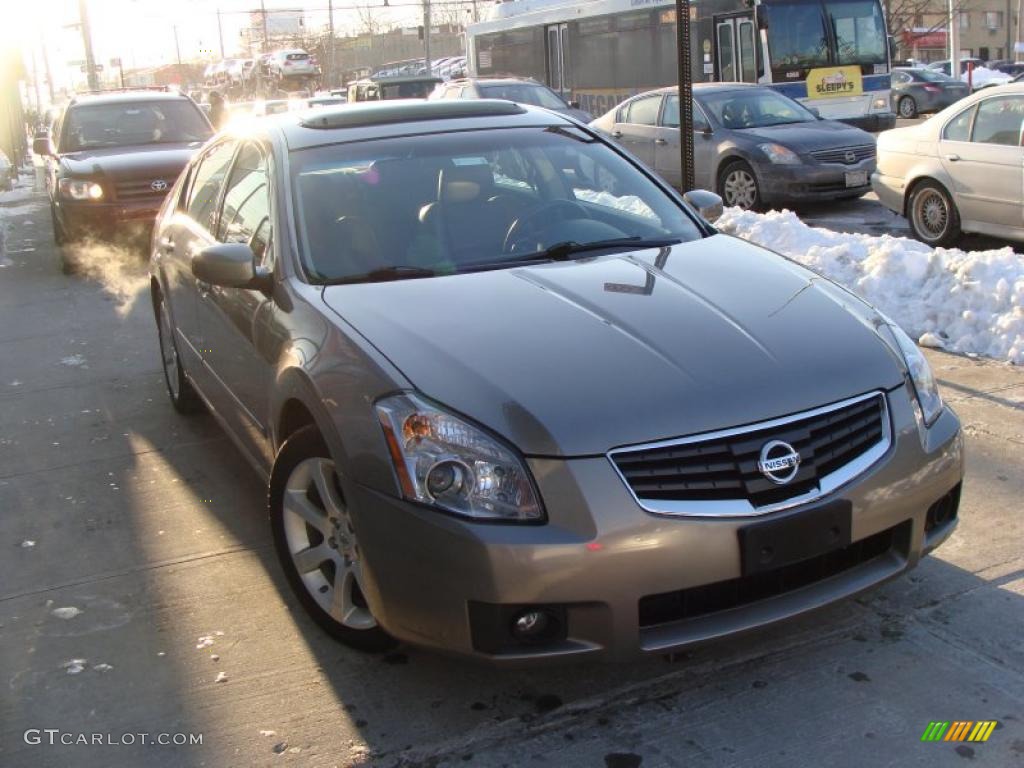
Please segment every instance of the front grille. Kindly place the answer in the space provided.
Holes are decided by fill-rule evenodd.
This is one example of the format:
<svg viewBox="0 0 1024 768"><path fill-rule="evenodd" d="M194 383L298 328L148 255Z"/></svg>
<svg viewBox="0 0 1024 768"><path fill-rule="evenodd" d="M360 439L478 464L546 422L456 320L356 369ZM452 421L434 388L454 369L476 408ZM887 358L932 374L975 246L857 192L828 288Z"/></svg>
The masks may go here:
<svg viewBox="0 0 1024 768"><path fill-rule="evenodd" d="M142 180L122 181L115 183L115 191L118 200L137 200L144 199L159 200L165 197L174 180L161 179L167 186L161 190L154 190L151 185L158 179L152 178Z"/></svg>
<svg viewBox="0 0 1024 768"><path fill-rule="evenodd" d="M852 165L876 156L876 148L874 144L833 149L813 151L809 153L812 158L819 162L828 163L836 163Z"/></svg>
<svg viewBox="0 0 1024 768"><path fill-rule="evenodd" d="M799 416L726 432L613 451L609 456L631 490L643 506L656 512L662 502L706 502L743 501L756 508L775 504L818 491L831 490L821 483L873 449L884 451L888 446L889 432L883 394L874 394ZM790 481L782 486L772 482L758 468L760 453L767 442L784 440L800 454L799 468Z"/></svg>
<svg viewBox="0 0 1024 768"><path fill-rule="evenodd" d="M905 557L909 550L911 524L909 520L901 524L836 550L774 570L682 590L645 596L639 600L639 623L642 628L695 618L743 606L796 590L837 575L892 552Z"/></svg>

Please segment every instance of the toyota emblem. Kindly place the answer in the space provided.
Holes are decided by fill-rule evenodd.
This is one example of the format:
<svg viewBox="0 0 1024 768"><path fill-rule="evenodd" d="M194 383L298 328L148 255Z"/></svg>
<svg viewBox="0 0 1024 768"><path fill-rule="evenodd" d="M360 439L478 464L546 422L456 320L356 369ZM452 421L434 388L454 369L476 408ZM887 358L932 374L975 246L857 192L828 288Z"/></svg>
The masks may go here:
<svg viewBox="0 0 1024 768"><path fill-rule="evenodd" d="M770 481L779 485L787 484L795 477L799 469L801 459L800 455L790 444L780 440L772 440L762 447L758 463L758 470Z"/></svg>
<svg viewBox="0 0 1024 768"><path fill-rule="evenodd" d="M855 163L857 159L855 152L851 151L847 151L844 157L846 162L849 164Z"/></svg>
<svg viewBox="0 0 1024 768"><path fill-rule="evenodd" d="M168 186L166 180L158 179L151 182L151 189L157 192L161 192L166 190Z"/></svg>

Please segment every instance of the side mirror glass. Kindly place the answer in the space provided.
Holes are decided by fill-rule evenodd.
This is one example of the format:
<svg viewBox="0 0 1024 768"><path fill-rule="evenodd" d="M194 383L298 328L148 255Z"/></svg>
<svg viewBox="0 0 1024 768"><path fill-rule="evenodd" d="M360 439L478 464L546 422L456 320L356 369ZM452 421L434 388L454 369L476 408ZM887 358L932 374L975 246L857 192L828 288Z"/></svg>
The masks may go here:
<svg viewBox="0 0 1024 768"><path fill-rule="evenodd" d="M724 206L722 198L718 195L708 190L692 190L685 193L683 196L684 201L694 208L702 218L713 224L722 214L724 210Z"/></svg>
<svg viewBox="0 0 1024 768"><path fill-rule="evenodd" d="M44 134L42 135L37 135L33 140L33 151L36 155L43 156L49 156L53 154L50 145L50 140L48 135Z"/></svg>
<svg viewBox="0 0 1024 768"><path fill-rule="evenodd" d="M255 265L255 255L247 243L219 243L205 248L192 258L191 267L193 275L199 280L214 285L239 288L264 288L267 278L258 274Z"/></svg>

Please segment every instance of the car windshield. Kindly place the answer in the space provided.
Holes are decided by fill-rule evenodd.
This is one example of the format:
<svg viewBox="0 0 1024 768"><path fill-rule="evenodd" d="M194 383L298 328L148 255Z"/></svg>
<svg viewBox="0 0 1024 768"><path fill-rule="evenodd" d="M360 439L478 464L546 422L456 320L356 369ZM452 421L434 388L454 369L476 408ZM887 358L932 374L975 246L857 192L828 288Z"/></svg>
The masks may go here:
<svg viewBox="0 0 1024 768"><path fill-rule="evenodd" d="M70 152L93 148L206 141L214 132L197 106L189 100L171 100L85 105L78 105L69 109L63 131L64 143L62 150Z"/></svg>
<svg viewBox="0 0 1024 768"><path fill-rule="evenodd" d="M926 82L954 82L952 77L938 70L922 69L918 70L913 70L911 73L916 80Z"/></svg>
<svg viewBox="0 0 1024 768"><path fill-rule="evenodd" d="M554 110L565 109L567 105L554 93L544 86L518 83L503 84L481 85L479 87L482 97L505 100L538 106Z"/></svg>
<svg viewBox="0 0 1024 768"><path fill-rule="evenodd" d="M814 115L798 103L767 88L752 88L739 90L710 93L700 97L701 104L724 128L731 129L759 128L785 124L808 122L818 120Z"/></svg>
<svg viewBox="0 0 1024 768"><path fill-rule="evenodd" d="M292 152L293 191L301 249L306 267L316 280L327 282L373 277L373 271L425 276L509 265L542 258L551 247L626 240L630 244L691 240L701 236L701 230L683 208L635 166L606 145L573 127L470 131L319 147Z"/></svg>

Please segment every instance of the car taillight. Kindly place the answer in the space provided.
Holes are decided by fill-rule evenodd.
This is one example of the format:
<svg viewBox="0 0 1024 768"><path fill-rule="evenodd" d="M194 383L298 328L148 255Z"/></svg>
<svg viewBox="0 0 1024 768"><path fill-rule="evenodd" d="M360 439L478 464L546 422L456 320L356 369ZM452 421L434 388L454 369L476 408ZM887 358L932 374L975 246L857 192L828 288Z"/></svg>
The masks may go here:
<svg viewBox="0 0 1024 768"><path fill-rule="evenodd" d="M936 93L941 91L940 87L932 85L925 85L924 90L928 92Z"/></svg>
<svg viewBox="0 0 1024 768"><path fill-rule="evenodd" d="M289 61L285 61L284 64L284 66L291 66L293 62Z"/></svg>

